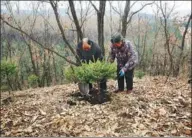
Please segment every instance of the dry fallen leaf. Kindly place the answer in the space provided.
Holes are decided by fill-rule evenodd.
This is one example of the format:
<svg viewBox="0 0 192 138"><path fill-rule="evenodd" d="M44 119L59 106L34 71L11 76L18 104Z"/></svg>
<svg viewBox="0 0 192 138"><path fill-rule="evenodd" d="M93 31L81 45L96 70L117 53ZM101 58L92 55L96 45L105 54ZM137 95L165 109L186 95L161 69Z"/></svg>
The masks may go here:
<svg viewBox="0 0 192 138"><path fill-rule="evenodd" d="M86 131L91 131L90 127L87 125L84 126L84 127Z"/></svg>
<svg viewBox="0 0 192 138"><path fill-rule="evenodd" d="M144 130L146 128L143 124L139 124L138 128L141 130Z"/></svg>
<svg viewBox="0 0 192 138"><path fill-rule="evenodd" d="M184 122L183 124L188 127L191 128L192 128L192 122Z"/></svg>
<svg viewBox="0 0 192 138"><path fill-rule="evenodd" d="M24 115L29 116L34 116L29 113L30 112L25 111L24 114Z"/></svg>
<svg viewBox="0 0 192 138"><path fill-rule="evenodd" d="M32 125L34 123L39 116L37 115L33 116L33 117L31 121Z"/></svg>
<svg viewBox="0 0 192 138"><path fill-rule="evenodd" d="M166 115L167 112L166 111L164 108L160 108L159 111L159 115L163 116Z"/></svg>
<svg viewBox="0 0 192 138"><path fill-rule="evenodd" d="M159 135L155 130L154 132L150 132L151 134L151 136L156 137L160 136Z"/></svg>
<svg viewBox="0 0 192 138"><path fill-rule="evenodd" d="M175 129L171 131L171 134L176 134L177 132L177 130Z"/></svg>
<svg viewBox="0 0 192 138"><path fill-rule="evenodd" d="M29 133L33 132L32 127L30 126L22 131Z"/></svg>
<svg viewBox="0 0 192 138"><path fill-rule="evenodd" d="M180 103L185 106L188 106L189 103L182 97L180 95L178 98Z"/></svg>
<svg viewBox="0 0 192 138"><path fill-rule="evenodd" d="M118 123L116 123L110 127L111 132L112 131L115 131L118 127Z"/></svg>
<svg viewBox="0 0 192 138"><path fill-rule="evenodd" d="M131 127L135 128L139 125L136 123L135 123L131 125L133 126Z"/></svg>
<svg viewBox="0 0 192 138"><path fill-rule="evenodd" d="M39 109L41 115L46 115L46 111L45 113L42 109Z"/></svg>
<svg viewBox="0 0 192 138"><path fill-rule="evenodd" d="M190 129L183 129L183 133L187 135L192 136L192 130Z"/></svg>

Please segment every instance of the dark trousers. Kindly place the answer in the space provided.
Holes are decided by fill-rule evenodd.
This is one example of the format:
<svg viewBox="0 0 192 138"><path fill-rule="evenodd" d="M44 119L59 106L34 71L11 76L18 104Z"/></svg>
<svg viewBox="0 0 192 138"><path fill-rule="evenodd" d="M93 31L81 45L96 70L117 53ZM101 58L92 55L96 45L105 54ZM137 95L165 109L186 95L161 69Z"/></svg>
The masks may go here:
<svg viewBox="0 0 192 138"><path fill-rule="evenodd" d="M106 79L104 79L100 81L99 85L100 89L100 94L99 92L98 99L99 103L103 103L106 99L106 92L107 88ZM89 84L89 88L91 89L92 88L92 84L90 82Z"/></svg>
<svg viewBox="0 0 192 138"><path fill-rule="evenodd" d="M102 79L104 80L101 80L99 84L100 90L101 93L105 93L107 88L106 79ZM91 90L93 87L91 83L89 83L89 89Z"/></svg>
<svg viewBox="0 0 192 138"><path fill-rule="evenodd" d="M133 88L133 80L134 74L133 76L134 69L130 70L128 70L126 71L124 76L122 77L119 76L119 73L121 69L119 68L118 67L117 72L118 84L118 88L120 91L124 91L124 78L126 80L126 84L127 90L132 90Z"/></svg>

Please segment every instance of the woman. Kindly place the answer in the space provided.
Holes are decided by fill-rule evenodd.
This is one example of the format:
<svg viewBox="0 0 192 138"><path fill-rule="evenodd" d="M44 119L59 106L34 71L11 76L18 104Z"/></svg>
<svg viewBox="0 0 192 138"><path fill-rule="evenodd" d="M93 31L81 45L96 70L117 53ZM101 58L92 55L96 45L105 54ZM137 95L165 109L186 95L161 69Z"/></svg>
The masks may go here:
<svg viewBox="0 0 192 138"><path fill-rule="evenodd" d="M114 91L117 92L125 91L124 90L124 77L126 80L127 93L131 93L133 89L133 76L134 68L138 62L138 57L136 52L133 47L129 41L125 41L120 33L116 33L112 36L111 41L112 45L111 46L110 57L110 61L113 62L114 62L115 58L117 59L117 71L118 85L118 89Z"/></svg>

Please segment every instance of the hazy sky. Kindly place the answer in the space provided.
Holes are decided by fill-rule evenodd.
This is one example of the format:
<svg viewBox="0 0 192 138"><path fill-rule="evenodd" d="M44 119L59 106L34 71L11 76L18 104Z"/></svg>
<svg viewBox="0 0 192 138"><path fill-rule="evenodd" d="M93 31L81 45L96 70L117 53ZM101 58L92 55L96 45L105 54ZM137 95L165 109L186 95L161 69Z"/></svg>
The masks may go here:
<svg viewBox="0 0 192 138"><path fill-rule="evenodd" d="M191 12L191 1L175 1L175 12L177 12L183 16L184 15L192 13ZM145 13L149 12L147 13L153 13L151 9L152 8L146 8L141 12L147 12ZM174 1L166 1L169 7L172 7L174 5Z"/></svg>
<svg viewBox="0 0 192 138"><path fill-rule="evenodd" d="M191 13L191 1L175 1L175 12L178 12L179 15L183 16ZM31 9L29 8L32 6L31 1L20 1L20 8L23 10ZM153 14L153 10L156 10L156 7L155 6L151 7L152 6L148 6L146 7L140 12L145 13ZM141 1L137 2L132 9L133 9L132 11L138 10L141 5L141 3L148 3L151 1ZM122 12L124 7L125 1L113 1L113 5L116 6L117 6L119 2L120 3L120 7L122 7ZM173 7L174 1L163 1L164 4L166 2L169 8ZM67 0L66 2L62 1L61 0L62 6L59 7L63 8L66 7L68 4ZM50 4L46 4L46 8L51 8ZM107 2L106 10L109 10L109 5ZM97 8L99 4L99 2L98 1L94 3L96 4ZM33 4L37 2L33 1ZM135 1L131 1L131 5L133 2ZM78 8L78 3L77 6Z"/></svg>

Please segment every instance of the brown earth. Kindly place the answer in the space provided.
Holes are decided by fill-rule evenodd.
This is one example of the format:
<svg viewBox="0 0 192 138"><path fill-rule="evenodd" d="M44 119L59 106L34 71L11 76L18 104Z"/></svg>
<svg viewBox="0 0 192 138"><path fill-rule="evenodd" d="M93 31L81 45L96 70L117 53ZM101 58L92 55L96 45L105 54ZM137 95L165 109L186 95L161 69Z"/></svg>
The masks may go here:
<svg viewBox="0 0 192 138"><path fill-rule="evenodd" d="M78 89L76 84L59 85L51 87L40 88L14 92L14 98L8 98L8 92L3 92L1 96L1 136L47 136L96 136L94 137L115 136L119 137L121 136L128 137L137 136L191 136L192 132L191 127L192 127L191 116L191 88L187 81L174 78L170 78L168 82L164 84L166 78L160 76L156 77L150 77L146 76L141 79L134 78L134 92L130 94L120 93L116 94L112 93L116 86L116 81L112 80L108 81L108 89L111 100L102 104L92 104L78 96Z"/></svg>

